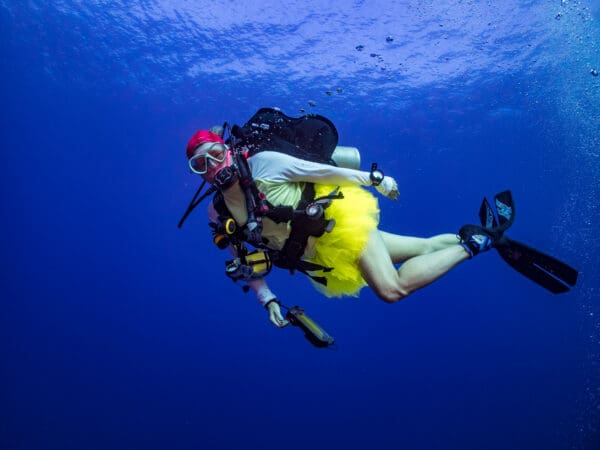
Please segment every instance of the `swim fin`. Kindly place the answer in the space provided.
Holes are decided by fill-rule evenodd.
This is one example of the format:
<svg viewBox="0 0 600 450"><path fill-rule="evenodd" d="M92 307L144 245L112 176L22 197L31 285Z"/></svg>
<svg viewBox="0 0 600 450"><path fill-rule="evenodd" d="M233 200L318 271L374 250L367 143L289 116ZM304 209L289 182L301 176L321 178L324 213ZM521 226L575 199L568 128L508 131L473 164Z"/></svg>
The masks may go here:
<svg viewBox="0 0 600 450"><path fill-rule="evenodd" d="M496 208L496 214L485 197L483 200L480 208L479 215L480 221L483 227L488 229L492 229L496 232L502 233L508 229L513 224L515 217L515 213L514 202L512 196L511 191L507 190L495 195L494 200Z"/></svg>
<svg viewBox="0 0 600 450"><path fill-rule="evenodd" d="M569 291L570 287L575 286L579 271L553 257L503 235L506 230L513 224L515 216L514 202L510 191L506 190L494 196L495 212L485 197L483 200L479 212L480 221L483 227L491 231L499 233L501 237L494 243L494 247L505 261L514 269L531 280L553 293L563 293Z"/></svg>
<svg viewBox="0 0 600 450"><path fill-rule="evenodd" d="M557 259L540 251L502 235L499 241L495 244L495 248L503 259L513 268L526 277L553 293L561 293L568 292L571 286L575 286L577 280L578 274L577 270Z"/></svg>

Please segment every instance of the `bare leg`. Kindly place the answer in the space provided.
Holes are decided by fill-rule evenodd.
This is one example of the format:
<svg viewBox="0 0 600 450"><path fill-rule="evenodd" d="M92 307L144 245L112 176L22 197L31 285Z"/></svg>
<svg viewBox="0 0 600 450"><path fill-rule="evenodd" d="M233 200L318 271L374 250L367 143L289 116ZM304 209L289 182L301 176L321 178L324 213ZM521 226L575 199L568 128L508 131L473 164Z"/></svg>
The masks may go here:
<svg viewBox="0 0 600 450"><path fill-rule="evenodd" d="M454 246L459 243L459 239L456 234L444 234L438 235L428 238L421 238L397 235L383 231L380 231L381 236L394 264L403 262L413 257L430 253L446 248Z"/></svg>
<svg viewBox="0 0 600 450"><path fill-rule="evenodd" d="M469 254L462 246L458 245L458 239L453 235L443 235L437 236L427 245L420 239L392 235L375 230L370 237L365 250L361 256L359 262L362 275L369 285L382 300L392 303L405 297L411 293L435 281L461 262L469 258ZM405 261L400 270L396 271L393 260ZM400 245L403 241L410 244L408 250L402 250Z"/></svg>

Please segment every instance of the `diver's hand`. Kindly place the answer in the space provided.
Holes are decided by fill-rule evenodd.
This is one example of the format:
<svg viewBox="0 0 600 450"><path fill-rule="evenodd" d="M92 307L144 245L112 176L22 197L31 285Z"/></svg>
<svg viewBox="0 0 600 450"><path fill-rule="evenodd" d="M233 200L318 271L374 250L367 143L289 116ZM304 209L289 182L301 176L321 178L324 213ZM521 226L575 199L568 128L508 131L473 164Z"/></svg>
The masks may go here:
<svg viewBox="0 0 600 450"><path fill-rule="evenodd" d="M274 299L269 301L266 305L266 307L269 313L269 318L272 323L279 328L283 328L289 323L281 314L280 306L278 300Z"/></svg>
<svg viewBox="0 0 600 450"><path fill-rule="evenodd" d="M384 176L384 177L380 184L376 186L376 190L383 195L393 200L395 200L398 198L399 194L397 183L393 178L388 176Z"/></svg>

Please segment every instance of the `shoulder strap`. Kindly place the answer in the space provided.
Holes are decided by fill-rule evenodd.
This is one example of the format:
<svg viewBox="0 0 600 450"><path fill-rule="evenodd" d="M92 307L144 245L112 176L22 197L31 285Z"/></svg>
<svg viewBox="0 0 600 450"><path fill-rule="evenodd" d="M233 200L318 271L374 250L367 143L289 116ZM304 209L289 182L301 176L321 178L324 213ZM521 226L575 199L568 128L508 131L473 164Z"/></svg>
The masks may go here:
<svg viewBox="0 0 600 450"><path fill-rule="evenodd" d="M222 194L220 191L216 191L214 195L212 200L213 206L217 212L219 216L231 216L231 214L226 205Z"/></svg>

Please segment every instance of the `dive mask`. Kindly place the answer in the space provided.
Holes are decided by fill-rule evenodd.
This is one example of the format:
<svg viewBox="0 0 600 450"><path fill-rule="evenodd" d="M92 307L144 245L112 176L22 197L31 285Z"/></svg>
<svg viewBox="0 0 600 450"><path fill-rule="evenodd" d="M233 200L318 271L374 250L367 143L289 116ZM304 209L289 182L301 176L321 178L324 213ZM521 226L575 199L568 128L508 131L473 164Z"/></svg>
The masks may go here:
<svg viewBox="0 0 600 450"><path fill-rule="evenodd" d="M227 158L228 148L224 145L220 143L207 143L200 146L201 152L196 154L190 158L188 162L191 172L202 175L207 173L209 167L214 167L224 162ZM208 148L203 149L204 145Z"/></svg>

